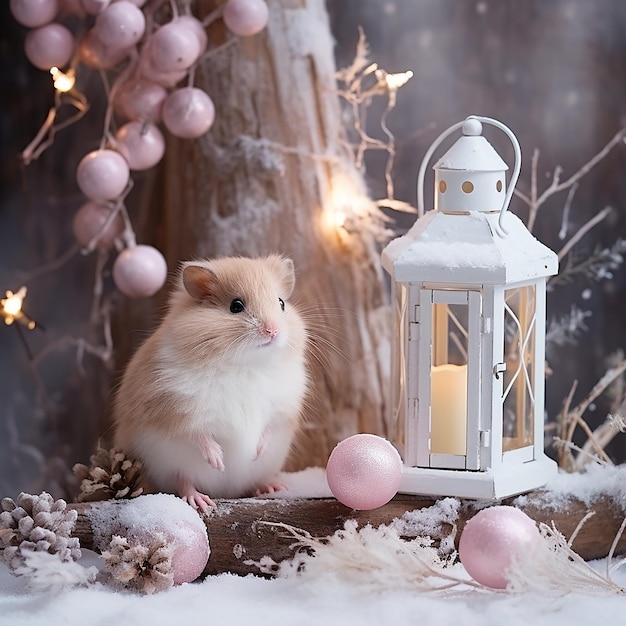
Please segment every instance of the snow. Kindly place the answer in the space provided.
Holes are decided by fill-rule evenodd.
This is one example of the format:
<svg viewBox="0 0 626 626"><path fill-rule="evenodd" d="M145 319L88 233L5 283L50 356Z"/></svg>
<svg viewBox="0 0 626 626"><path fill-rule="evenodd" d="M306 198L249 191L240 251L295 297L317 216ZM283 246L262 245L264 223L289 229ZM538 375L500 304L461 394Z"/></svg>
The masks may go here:
<svg viewBox="0 0 626 626"><path fill-rule="evenodd" d="M125 591L114 591L100 583L87 587L44 593L28 592L22 579L10 575L5 566L0 564L0 621L4 624L17 624L21 626L92 625L119 623L157 626L188 622L223 623L233 626L253 624L279 626L330 626L356 622L359 626L425 624L432 626L515 625L558 626L568 624L614 622L615 616L622 613L626 601L620 595L608 592L597 596L574 593L512 593L473 588L466 584L449 591L427 591L382 585L378 591L338 575L326 576L296 576L287 578L267 579L253 576L241 577L225 574L173 588L148 597ZM622 508L626 509L626 471L622 468L591 468L583 475L561 475L549 485L555 507L570 493L591 504L599 493L611 495ZM407 515L392 526L399 532L410 527L418 533L455 518L458 508L454 499L446 498L428 512ZM316 468L281 477L290 485L291 496L329 496L322 469ZM81 562L86 566L101 565L96 554L85 550ZM621 586L626 586L626 572L618 569L612 579ZM462 579L465 570L456 564L451 570ZM591 564L600 571L604 571L604 560ZM380 570L376 574L383 579L386 571Z"/></svg>

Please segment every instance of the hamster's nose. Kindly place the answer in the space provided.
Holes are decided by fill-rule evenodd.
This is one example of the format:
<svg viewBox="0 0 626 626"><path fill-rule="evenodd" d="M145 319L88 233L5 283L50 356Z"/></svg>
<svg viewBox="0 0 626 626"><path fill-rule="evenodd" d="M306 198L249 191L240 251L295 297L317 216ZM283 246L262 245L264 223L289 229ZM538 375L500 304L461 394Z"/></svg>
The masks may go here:
<svg viewBox="0 0 626 626"><path fill-rule="evenodd" d="M279 330L275 325L271 324L265 324L263 330L264 334L270 338L270 339L274 339L278 334Z"/></svg>

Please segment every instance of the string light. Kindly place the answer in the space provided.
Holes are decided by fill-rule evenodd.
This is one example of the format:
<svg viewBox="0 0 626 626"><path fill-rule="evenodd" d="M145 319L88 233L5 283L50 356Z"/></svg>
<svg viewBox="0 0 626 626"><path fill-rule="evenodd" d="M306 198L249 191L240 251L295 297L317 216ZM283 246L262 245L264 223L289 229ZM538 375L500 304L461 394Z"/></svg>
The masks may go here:
<svg viewBox="0 0 626 626"><path fill-rule="evenodd" d="M74 88L76 81L75 73L73 69L71 69L66 73L63 72L58 68L54 66L49 69L53 79L53 83L56 90L61 93L66 93L70 91Z"/></svg>
<svg viewBox="0 0 626 626"><path fill-rule="evenodd" d="M23 286L15 293L9 290L5 291L5 298L0 299L0 314L4 319L5 325L11 325L16 321L26 326L29 330L33 330L36 326L35 321L31 319L23 312L22 308L23 302L27 293L27 286Z"/></svg>

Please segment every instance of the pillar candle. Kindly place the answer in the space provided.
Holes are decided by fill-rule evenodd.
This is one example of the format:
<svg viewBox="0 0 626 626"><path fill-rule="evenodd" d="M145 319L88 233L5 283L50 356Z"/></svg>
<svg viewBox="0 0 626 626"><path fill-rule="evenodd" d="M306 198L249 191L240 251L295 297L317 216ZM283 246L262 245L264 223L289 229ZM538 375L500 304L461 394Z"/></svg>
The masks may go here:
<svg viewBox="0 0 626 626"><path fill-rule="evenodd" d="M432 367L431 377L431 453L441 454L466 455L467 405L467 365L444 364Z"/></svg>

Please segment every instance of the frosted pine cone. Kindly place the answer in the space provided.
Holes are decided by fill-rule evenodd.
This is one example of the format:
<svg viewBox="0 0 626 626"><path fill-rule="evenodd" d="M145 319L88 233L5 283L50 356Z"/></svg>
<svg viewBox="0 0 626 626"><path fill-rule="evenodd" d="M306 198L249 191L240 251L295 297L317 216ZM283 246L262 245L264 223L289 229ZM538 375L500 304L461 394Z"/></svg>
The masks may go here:
<svg viewBox="0 0 626 626"><path fill-rule="evenodd" d="M0 545L2 549L0 556L12 571L16 571L24 566L26 552L46 552L50 554L56 554L61 562L75 561L82 556L78 539L70 536L77 520L77 511L66 509L66 502L60 499L55 501L50 494L44 492L39 496L23 493L18 496L16 504L11 498L2 498L0 517Z"/></svg>
<svg viewBox="0 0 626 626"><path fill-rule="evenodd" d="M116 582L122 586L134 589L146 594L150 594L167 589L173 585L172 560L172 550L163 534L157 534L150 537L150 544L145 543L117 535L112 537L107 550L103 551L101 556L105 562L105 567Z"/></svg>
<svg viewBox="0 0 626 626"><path fill-rule="evenodd" d="M90 457L90 468L82 464L74 464L73 473L81 479L81 490L77 498L78 502L89 502L102 500L132 498L139 496L143 493L142 480L142 466L140 462L127 458L124 452L115 448L108 450L100 447L95 454Z"/></svg>

